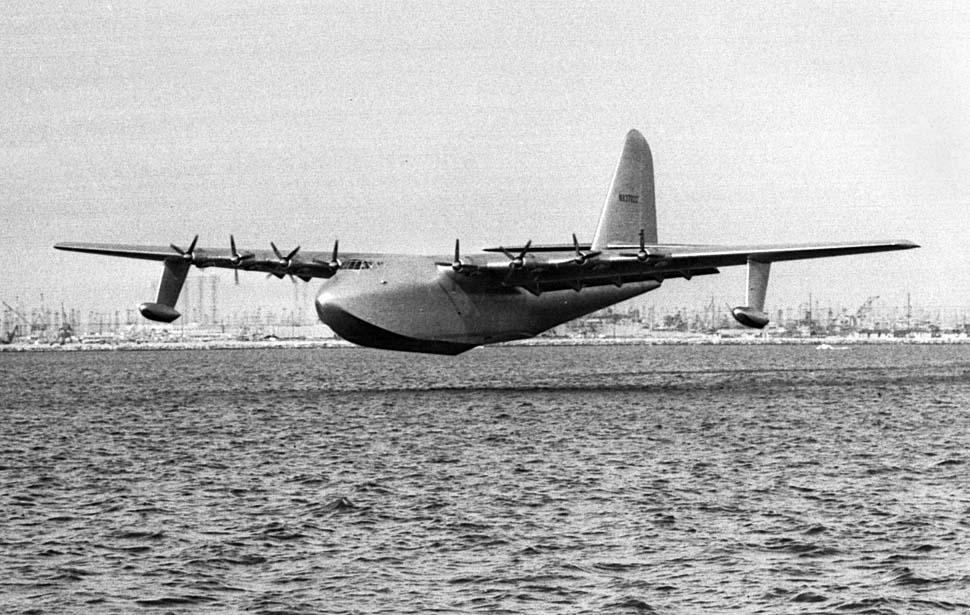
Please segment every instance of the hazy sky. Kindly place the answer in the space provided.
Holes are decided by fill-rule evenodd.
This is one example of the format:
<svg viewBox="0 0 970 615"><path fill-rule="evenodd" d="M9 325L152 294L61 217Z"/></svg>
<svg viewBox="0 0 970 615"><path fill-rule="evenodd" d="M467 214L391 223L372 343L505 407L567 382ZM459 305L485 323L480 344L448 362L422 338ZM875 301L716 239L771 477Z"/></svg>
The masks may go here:
<svg viewBox="0 0 970 615"><path fill-rule="evenodd" d="M626 130L638 127L654 150L660 241L712 243L792 242L908 238L925 246L917 251L774 265L768 306L801 302L808 295L854 307L871 294L901 305L908 291L921 306L970 306L970 14L966 2L778 3L545 3L103 2L13 2L0 14L0 158L0 201L3 213L0 299L28 304L64 302L68 307L128 307L148 299L162 268L157 264L55 252L50 246L62 240L186 245L197 232L203 246L227 245L229 232L245 247L328 249L336 236L345 250L449 254L456 236L470 249L503 243L568 241L572 232L590 241ZM710 297L736 305L743 297L744 269L732 268L715 278L668 282L650 298L683 306ZM292 302L290 283L245 273L240 288L230 290L231 272L224 272L227 299Z"/></svg>

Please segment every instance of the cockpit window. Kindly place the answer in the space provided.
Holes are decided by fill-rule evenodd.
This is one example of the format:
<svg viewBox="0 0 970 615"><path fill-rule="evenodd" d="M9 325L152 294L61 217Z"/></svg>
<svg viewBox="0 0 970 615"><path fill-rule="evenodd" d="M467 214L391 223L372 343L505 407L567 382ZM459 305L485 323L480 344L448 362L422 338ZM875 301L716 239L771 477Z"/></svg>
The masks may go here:
<svg viewBox="0 0 970 615"><path fill-rule="evenodd" d="M351 259L342 263L342 269L352 270L371 269L383 266L383 261L372 261L360 259Z"/></svg>

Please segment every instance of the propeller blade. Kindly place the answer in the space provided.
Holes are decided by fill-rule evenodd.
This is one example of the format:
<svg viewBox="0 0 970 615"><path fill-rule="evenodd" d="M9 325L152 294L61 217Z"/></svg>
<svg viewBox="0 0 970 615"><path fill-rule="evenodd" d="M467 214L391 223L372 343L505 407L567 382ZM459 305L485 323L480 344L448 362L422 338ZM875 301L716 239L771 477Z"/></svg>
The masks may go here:
<svg viewBox="0 0 970 615"><path fill-rule="evenodd" d="M272 248L278 259L283 260L284 257L275 244L271 241L270 243Z"/></svg>
<svg viewBox="0 0 970 615"><path fill-rule="evenodd" d="M240 285L239 284L239 280L238 269L234 269L234 281L236 286Z"/></svg>
<svg viewBox="0 0 970 615"><path fill-rule="evenodd" d="M452 269L457 272L461 271L463 267L463 264L460 258L460 243L458 238L456 238L454 255L454 259L452 265Z"/></svg>
<svg viewBox="0 0 970 615"><path fill-rule="evenodd" d="M576 256L574 262L579 265L583 265L587 262L587 257L580 249L577 237L575 233L573 233L572 236L573 243Z"/></svg>
<svg viewBox="0 0 970 615"><path fill-rule="evenodd" d="M341 261L340 261L338 256L339 246L339 240L335 239L331 262L329 264L331 270L335 271L339 269L342 265Z"/></svg>
<svg viewBox="0 0 970 615"><path fill-rule="evenodd" d="M298 246L292 250L286 257L286 261L291 261L300 250L300 246Z"/></svg>
<svg viewBox="0 0 970 615"><path fill-rule="evenodd" d="M230 238L231 255L230 259L234 266L238 266L239 262L241 261L241 257L238 253L233 235L231 233ZM236 271L235 274L236 285L238 285L238 271Z"/></svg>

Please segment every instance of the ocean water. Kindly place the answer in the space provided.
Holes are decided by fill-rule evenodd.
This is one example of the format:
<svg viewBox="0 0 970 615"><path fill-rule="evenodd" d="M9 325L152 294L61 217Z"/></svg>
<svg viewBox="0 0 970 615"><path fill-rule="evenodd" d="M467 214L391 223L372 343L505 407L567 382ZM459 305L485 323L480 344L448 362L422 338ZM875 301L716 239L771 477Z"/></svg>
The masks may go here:
<svg viewBox="0 0 970 615"><path fill-rule="evenodd" d="M450 358L350 349L0 353L0 613L905 613L970 612L970 346L861 346L824 352L809 346L490 347Z"/></svg>

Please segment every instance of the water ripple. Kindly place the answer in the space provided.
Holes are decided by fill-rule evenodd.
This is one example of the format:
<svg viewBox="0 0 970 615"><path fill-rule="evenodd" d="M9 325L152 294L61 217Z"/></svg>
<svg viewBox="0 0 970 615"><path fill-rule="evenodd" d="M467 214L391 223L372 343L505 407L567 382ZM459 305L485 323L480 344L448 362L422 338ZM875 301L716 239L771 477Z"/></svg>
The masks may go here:
<svg viewBox="0 0 970 615"><path fill-rule="evenodd" d="M966 480L970 432L970 347L891 346L822 354L809 347L490 348L453 358L413 356L356 349L311 350L0 354L0 477L0 610L5 612L176 613L698 613L887 613L970 612L970 494Z"/></svg>

